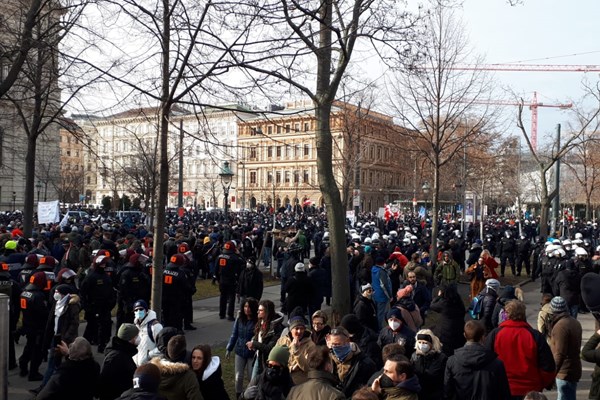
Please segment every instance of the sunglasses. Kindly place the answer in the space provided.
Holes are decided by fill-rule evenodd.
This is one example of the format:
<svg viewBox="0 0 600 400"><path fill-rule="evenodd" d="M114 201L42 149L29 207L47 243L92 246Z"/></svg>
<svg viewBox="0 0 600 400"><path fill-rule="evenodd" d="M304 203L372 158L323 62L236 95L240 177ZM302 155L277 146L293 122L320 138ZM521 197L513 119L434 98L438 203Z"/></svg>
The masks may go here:
<svg viewBox="0 0 600 400"><path fill-rule="evenodd" d="M348 338L349 336L348 332L344 330L336 328L335 328L330 331L330 335L332 335L336 336L340 335L344 336Z"/></svg>

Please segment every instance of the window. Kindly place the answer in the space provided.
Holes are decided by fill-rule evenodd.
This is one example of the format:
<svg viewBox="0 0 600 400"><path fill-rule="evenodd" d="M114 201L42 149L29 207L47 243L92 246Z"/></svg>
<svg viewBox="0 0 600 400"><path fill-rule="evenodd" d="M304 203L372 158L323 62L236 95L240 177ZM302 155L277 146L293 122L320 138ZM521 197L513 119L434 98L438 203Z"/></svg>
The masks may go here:
<svg viewBox="0 0 600 400"><path fill-rule="evenodd" d="M281 182L281 173L282 172L278 171L276 173L276 184L280 184Z"/></svg>
<svg viewBox="0 0 600 400"><path fill-rule="evenodd" d="M91 171L92 166L91 163L88 163L87 167L87 171Z"/></svg>
<svg viewBox="0 0 600 400"><path fill-rule="evenodd" d="M290 171L285 171L285 183L288 184L290 183Z"/></svg>
<svg viewBox="0 0 600 400"><path fill-rule="evenodd" d="M294 126L294 132L299 132L300 130L300 125L299 123L295 123Z"/></svg>
<svg viewBox="0 0 600 400"><path fill-rule="evenodd" d="M369 185L372 185L373 183L373 173L371 172L369 172L369 182L368 180Z"/></svg>
<svg viewBox="0 0 600 400"><path fill-rule="evenodd" d="M294 148L294 158L298 158L300 155L300 147L299 145L295 145Z"/></svg>
<svg viewBox="0 0 600 400"><path fill-rule="evenodd" d="M294 181L292 181L296 184L299 183L300 178L299 171L297 170L295 170L293 174L294 178L293 177Z"/></svg>
<svg viewBox="0 0 600 400"><path fill-rule="evenodd" d="M291 132L291 128L290 124L286 124L285 127L285 133L289 133Z"/></svg>
<svg viewBox="0 0 600 400"><path fill-rule="evenodd" d="M257 151L256 147L252 147L248 150L250 150L250 159L256 159L257 157Z"/></svg>
<svg viewBox="0 0 600 400"><path fill-rule="evenodd" d="M307 132L310 130L310 128L309 130L310 124L307 122L305 122L304 125L304 131Z"/></svg>
<svg viewBox="0 0 600 400"><path fill-rule="evenodd" d="M309 171L307 170L303 170L303 179L304 183L309 184L310 182Z"/></svg>
<svg viewBox="0 0 600 400"><path fill-rule="evenodd" d="M268 136L269 134L270 136L273 132L273 128L272 126L268 126L267 129Z"/></svg>
<svg viewBox="0 0 600 400"><path fill-rule="evenodd" d="M267 149L267 156L268 158L272 158L273 154L273 146L268 146Z"/></svg>
<svg viewBox="0 0 600 400"><path fill-rule="evenodd" d="M70 157L71 156L71 152L72 151L68 150L66 151L66 155Z"/></svg>
<svg viewBox="0 0 600 400"><path fill-rule="evenodd" d="M281 157L282 153L282 151L281 146L277 146L276 151L276 155L277 157Z"/></svg>
<svg viewBox="0 0 600 400"><path fill-rule="evenodd" d="M268 184L272 184L273 182L273 176L272 172L269 172L267 176L267 182Z"/></svg>
<svg viewBox="0 0 600 400"><path fill-rule="evenodd" d="M309 156L310 152L310 146L307 144L305 144L304 147L304 156L307 157Z"/></svg>
<svg viewBox="0 0 600 400"><path fill-rule="evenodd" d="M377 159L380 160L381 160L382 156L381 158L381 149L379 146L377 149Z"/></svg>
<svg viewBox="0 0 600 400"><path fill-rule="evenodd" d="M282 132L282 128L281 126L277 126L276 128L276 132L277 134L281 134Z"/></svg>
<svg viewBox="0 0 600 400"><path fill-rule="evenodd" d="M290 152L291 154L290 146L287 146L286 144L285 149L285 156L286 158L290 158Z"/></svg>
<svg viewBox="0 0 600 400"><path fill-rule="evenodd" d="M371 147L370 147L369 151L370 149L369 156L372 161L374 158L374 149L375 148Z"/></svg>
<svg viewBox="0 0 600 400"><path fill-rule="evenodd" d="M91 184L91 178L89 175L87 178L87 184Z"/></svg>
<svg viewBox="0 0 600 400"><path fill-rule="evenodd" d="M257 182L257 172L255 171L250 171L250 184L256 184Z"/></svg>

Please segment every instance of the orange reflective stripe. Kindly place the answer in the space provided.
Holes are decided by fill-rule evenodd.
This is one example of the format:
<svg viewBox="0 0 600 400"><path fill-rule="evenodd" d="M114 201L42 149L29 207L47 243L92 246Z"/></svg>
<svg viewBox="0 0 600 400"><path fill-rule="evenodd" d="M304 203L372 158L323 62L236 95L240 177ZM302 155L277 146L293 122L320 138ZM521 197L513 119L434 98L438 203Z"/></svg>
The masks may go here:
<svg viewBox="0 0 600 400"><path fill-rule="evenodd" d="M50 290L52 286L52 282L51 281L47 281L46 290Z"/></svg>
<svg viewBox="0 0 600 400"><path fill-rule="evenodd" d="M167 284L172 284L173 277L169 275L165 275L164 278L164 283Z"/></svg>
<svg viewBox="0 0 600 400"><path fill-rule="evenodd" d="M27 300L23 298L21 298L20 301L20 308L23 309L27 309Z"/></svg>
<svg viewBox="0 0 600 400"><path fill-rule="evenodd" d="M223 258L222 257L219 261L219 266L226 266L227 262L227 260Z"/></svg>

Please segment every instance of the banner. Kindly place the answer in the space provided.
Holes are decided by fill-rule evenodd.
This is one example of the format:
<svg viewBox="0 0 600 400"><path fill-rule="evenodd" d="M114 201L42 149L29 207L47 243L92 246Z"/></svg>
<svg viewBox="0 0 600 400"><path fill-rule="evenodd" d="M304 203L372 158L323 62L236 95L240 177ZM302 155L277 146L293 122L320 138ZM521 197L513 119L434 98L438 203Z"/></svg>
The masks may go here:
<svg viewBox="0 0 600 400"><path fill-rule="evenodd" d="M38 202L38 223L42 224L46 224L59 222L60 218L59 200L47 202Z"/></svg>

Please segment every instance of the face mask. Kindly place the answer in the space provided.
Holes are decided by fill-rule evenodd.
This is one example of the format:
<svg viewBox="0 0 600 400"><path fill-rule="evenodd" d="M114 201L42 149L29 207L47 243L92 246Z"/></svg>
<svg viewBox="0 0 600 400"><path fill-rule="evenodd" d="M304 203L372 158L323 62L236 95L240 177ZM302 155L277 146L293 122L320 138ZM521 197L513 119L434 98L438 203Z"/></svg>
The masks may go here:
<svg viewBox="0 0 600 400"><path fill-rule="evenodd" d="M430 351L431 347L429 344L424 343L420 343L418 344L417 345L419 350L423 353L427 353Z"/></svg>
<svg viewBox="0 0 600 400"><path fill-rule="evenodd" d="M364 294L364 298L365 297L369 299L373 298L372 297L373 292L365 292Z"/></svg>
<svg viewBox="0 0 600 400"><path fill-rule="evenodd" d="M62 295L58 292L56 291L53 296L54 300L58 302L59 301L62 299Z"/></svg>
<svg viewBox="0 0 600 400"><path fill-rule="evenodd" d="M426 258L422 258L422 263L427 264L429 261L430 260L429 257L424 257Z"/></svg>
<svg viewBox="0 0 600 400"><path fill-rule="evenodd" d="M251 263L247 263L246 266L246 268L250 269L253 268L254 265Z"/></svg>
<svg viewBox="0 0 600 400"><path fill-rule="evenodd" d="M396 321L388 321L388 324L390 328L394 331L396 331L400 326L400 322Z"/></svg>
<svg viewBox="0 0 600 400"><path fill-rule="evenodd" d="M281 367L274 367L268 366L265 373L266 373L266 378L270 381L275 381L281 378L283 371Z"/></svg>
<svg viewBox="0 0 600 400"><path fill-rule="evenodd" d="M351 351L351 346L352 345L349 344L345 345L333 347L332 346L332 351L338 360L343 361L347 358Z"/></svg>
<svg viewBox="0 0 600 400"><path fill-rule="evenodd" d="M138 311L134 311L134 316L139 320L143 320L146 315L146 311L144 310L136 310Z"/></svg>
<svg viewBox="0 0 600 400"><path fill-rule="evenodd" d="M390 379L387 375L383 374L380 378L380 387L383 388L390 388L395 386L394 383L391 378Z"/></svg>
<svg viewBox="0 0 600 400"><path fill-rule="evenodd" d="M134 341L135 346L139 346L141 342L141 340L140 336L137 336L135 339L135 343Z"/></svg>

